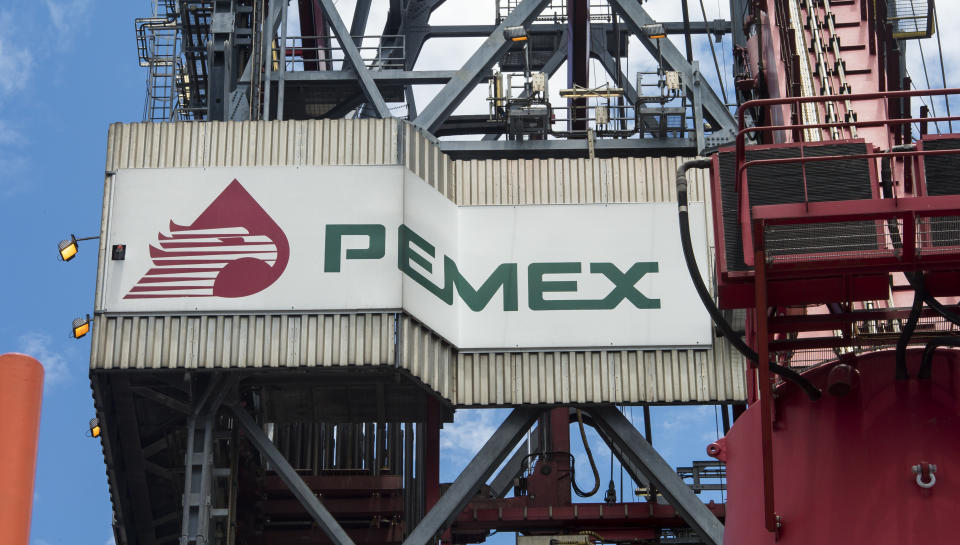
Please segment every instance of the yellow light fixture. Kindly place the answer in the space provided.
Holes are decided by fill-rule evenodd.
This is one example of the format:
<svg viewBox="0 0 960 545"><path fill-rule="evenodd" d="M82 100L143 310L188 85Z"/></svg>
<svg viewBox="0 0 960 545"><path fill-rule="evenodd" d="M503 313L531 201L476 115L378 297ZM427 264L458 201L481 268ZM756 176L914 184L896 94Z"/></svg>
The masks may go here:
<svg viewBox="0 0 960 545"><path fill-rule="evenodd" d="M98 418L92 418L89 423L90 432L90 436L94 438L98 438L101 434L102 430L99 424Z"/></svg>
<svg viewBox="0 0 960 545"><path fill-rule="evenodd" d="M72 233L69 239L66 239L59 242L58 247L60 259L65 262L73 259L78 252L78 242L88 240L98 239L100 236L77 238Z"/></svg>
<svg viewBox="0 0 960 545"><path fill-rule="evenodd" d="M528 37L526 31L526 29L522 26L513 26L504 28L503 34L506 39L512 42L518 42L527 41Z"/></svg>
<svg viewBox="0 0 960 545"><path fill-rule="evenodd" d="M87 334L90 330L91 319L88 313L85 318L78 318L73 321L72 328L72 333L74 338L77 339L81 338Z"/></svg>
<svg viewBox="0 0 960 545"><path fill-rule="evenodd" d="M666 33L665 28L663 24L648 24L641 27L642 30L646 36L651 39L661 39L666 37Z"/></svg>
<svg viewBox="0 0 960 545"><path fill-rule="evenodd" d="M78 245L76 239L72 234L70 240L62 240L59 244L59 250L61 261L69 261L78 253Z"/></svg>

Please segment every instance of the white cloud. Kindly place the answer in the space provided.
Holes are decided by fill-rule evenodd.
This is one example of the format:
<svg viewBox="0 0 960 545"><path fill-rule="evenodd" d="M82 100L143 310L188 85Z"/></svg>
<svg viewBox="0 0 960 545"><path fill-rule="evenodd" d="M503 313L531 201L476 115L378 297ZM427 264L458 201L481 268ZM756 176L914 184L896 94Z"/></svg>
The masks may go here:
<svg viewBox="0 0 960 545"><path fill-rule="evenodd" d="M91 0L45 0L50 16L52 22L56 30L61 34L68 33L74 30L80 25L84 24L89 13L89 9L91 5Z"/></svg>
<svg viewBox="0 0 960 545"><path fill-rule="evenodd" d="M455 412L455 423L445 425L440 434L440 447L444 456L459 459L465 456L471 456L480 450L499 425L498 416L504 416L498 411L478 409L471 410L466 409Z"/></svg>
<svg viewBox="0 0 960 545"><path fill-rule="evenodd" d="M33 58L27 47L23 45L18 45L12 38L7 18L0 14L0 74L4 74L0 79L0 101L12 93L23 90L28 84L32 72Z"/></svg>
<svg viewBox="0 0 960 545"><path fill-rule="evenodd" d="M51 543L45 540L37 538L39 539L33 539L32 545L51 545Z"/></svg>
<svg viewBox="0 0 960 545"><path fill-rule="evenodd" d="M1 119L0 120L0 146L8 144L13 144L19 141L23 138L21 133L12 127L8 123Z"/></svg>
<svg viewBox="0 0 960 545"><path fill-rule="evenodd" d="M105 545L116 545L115 539L112 535L105 543Z"/></svg>
<svg viewBox="0 0 960 545"><path fill-rule="evenodd" d="M53 340L49 335L38 333L28 333L21 336L19 340L19 350L24 353L37 359L43 365L45 372L45 386L51 386L70 380L70 371L66 358L52 349Z"/></svg>

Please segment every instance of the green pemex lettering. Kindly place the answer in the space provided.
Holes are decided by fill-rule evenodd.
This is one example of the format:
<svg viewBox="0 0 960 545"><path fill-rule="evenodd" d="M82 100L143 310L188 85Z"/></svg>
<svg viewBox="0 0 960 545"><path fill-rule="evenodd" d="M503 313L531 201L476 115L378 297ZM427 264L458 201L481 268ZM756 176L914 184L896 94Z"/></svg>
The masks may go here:
<svg viewBox="0 0 960 545"><path fill-rule="evenodd" d="M636 263L624 273L611 263L590 263L590 273L605 275L614 285L614 289L603 299L545 299L543 294L554 292L576 292L578 288L577 280L545 280L543 276L554 274L576 274L581 272L581 264L577 262L558 262L554 263L533 263L528 266L528 303L531 310L607 310L615 308L624 299L629 300L638 309L660 309L660 299L649 299L635 288L635 284L648 272L658 272L658 264L654 262L644 262Z"/></svg>
<svg viewBox="0 0 960 545"><path fill-rule="evenodd" d="M324 272L341 272L341 259L342 237L347 236L367 236L369 241L367 248L353 249L347 249L345 257L349 259L380 259L384 257L386 233L384 226L379 224L331 224L326 226L324 261Z"/></svg>
<svg viewBox="0 0 960 545"><path fill-rule="evenodd" d="M414 245L432 258L436 255L436 248L405 225L401 225L398 230L398 268L404 273L448 305L453 305L454 290L472 311L482 311L497 292L502 288L503 311L518 311L518 268L516 263L505 263L498 266L488 278L476 290L460 272L455 262L448 256L444 256L444 287L439 287L410 265L412 261L428 272L432 272L433 266L429 260L413 249Z"/></svg>

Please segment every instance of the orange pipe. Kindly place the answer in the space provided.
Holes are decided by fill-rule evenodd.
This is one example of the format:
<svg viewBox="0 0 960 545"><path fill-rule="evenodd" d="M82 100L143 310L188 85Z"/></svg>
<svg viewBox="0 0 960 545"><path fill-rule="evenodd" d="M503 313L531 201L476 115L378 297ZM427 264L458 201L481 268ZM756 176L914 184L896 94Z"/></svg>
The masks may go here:
<svg viewBox="0 0 960 545"><path fill-rule="evenodd" d="M28 545L33 501L33 493L37 454L44 372L42 365L34 358L21 354L0 354L0 427L2 434L0 441L0 543L12 545Z"/></svg>

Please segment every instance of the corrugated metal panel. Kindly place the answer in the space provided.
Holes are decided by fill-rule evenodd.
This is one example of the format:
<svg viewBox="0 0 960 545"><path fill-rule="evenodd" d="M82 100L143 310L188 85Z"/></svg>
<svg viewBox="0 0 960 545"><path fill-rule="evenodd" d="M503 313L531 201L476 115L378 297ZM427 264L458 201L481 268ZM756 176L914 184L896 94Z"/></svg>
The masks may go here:
<svg viewBox="0 0 960 545"><path fill-rule="evenodd" d="M400 145L401 149L400 154L403 160L403 165L423 179L453 202L457 202L456 184L453 165L454 161L445 154L441 152L434 137L409 123L402 123L401 128L403 136Z"/></svg>
<svg viewBox="0 0 960 545"><path fill-rule="evenodd" d="M97 316L91 363L92 369L218 368L363 365L398 365L456 405L471 406L540 403L666 403L744 400L744 360L724 342L716 342L711 350L661 350L457 353L453 347L411 318L403 317L397 325L393 314L178 316ZM675 200L673 176L682 158L635 158L454 161L439 151L433 138L409 124L395 120L316 120L312 121L114 124L109 131L107 171L123 168L290 165L403 164L458 205L632 202L658 202ZM689 176L691 199L709 201L707 175L698 171ZM708 205L706 226L712 225ZM706 233L712 247L712 229Z"/></svg>
<svg viewBox="0 0 960 545"><path fill-rule="evenodd" d="M394 365L396 356L394 339L395 315L391 313L376 314L346 314L191 316L107 316L98 318L95 326L91 362L91 369L162 369L177 368L190 369L345 366L350 365Z"/></svg>
<svg viewBox="0 0 960 545"><path fill-rule="evenodd" d="M398 119L371 120L318 120L267 122L262 121L183 123L146 123L114 124L109 128L106 167L108 171L124 168L155 168L233 166L312 165L369 165L398 164Z"/></svg>

